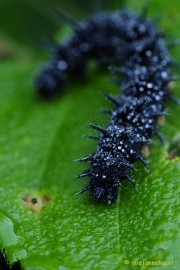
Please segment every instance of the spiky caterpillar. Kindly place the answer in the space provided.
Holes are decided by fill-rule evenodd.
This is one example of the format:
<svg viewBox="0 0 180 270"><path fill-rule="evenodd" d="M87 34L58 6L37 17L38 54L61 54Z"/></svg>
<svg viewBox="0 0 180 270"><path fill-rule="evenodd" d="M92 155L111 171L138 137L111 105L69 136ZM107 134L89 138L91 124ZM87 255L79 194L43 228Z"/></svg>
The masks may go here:
<svg viewBox="0 0 180 270"><path fill-rule="evenodd" d="M105 12L94 15L87 20L80 23L75 26L74 33L70 38L63 43L59 44L54 50L54 56L52 62L51 60L36 79L37 88L41 95L47 98L53 98L58 92L66 87L69 76L82 76L88 60L94 58L102 65L116 65L123 64L123 69L115 68L119 81L121 81L122 92L122 96L115 98L108 95L104 94L107 99L114 103L115 109L109 112L110 116L109 126L105 128L96 125L90 124L90 127L100 131L100 135L96 138L99 142L95 153L79 160L90 162L90 168L77 177L81 177L90 176L90 181L89 185L83 188L79 193L90 190L90 195L93 199L110 204L115 202L117 197L119 185L127 178L135 187L135 182L131 177L131 173L135 162L139 159L148 168L146 160L142 153L143 146L148 144L152 135L157 135L162 142L163 139L157 130L158 126L158 117L166 114L165 109L166 103L170 97L170 93L169 84L172 80L171 69L172 61L169 56L168 50L163 35L156 27L152 21L148 21L143 14L137 15L130 11L120 11L122 12L112 13Z"/></svg>

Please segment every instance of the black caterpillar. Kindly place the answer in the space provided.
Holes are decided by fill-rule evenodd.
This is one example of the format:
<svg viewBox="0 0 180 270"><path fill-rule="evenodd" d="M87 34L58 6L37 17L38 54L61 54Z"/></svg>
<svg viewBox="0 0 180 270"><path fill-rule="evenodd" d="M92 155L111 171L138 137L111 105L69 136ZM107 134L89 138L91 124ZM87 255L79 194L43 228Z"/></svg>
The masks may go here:
<svg viewBox="0 0 180 270"><path fill-rule="evenodd" d="M98 201L111 204L116 201L118 193L118 189L124 179L128 179L135 187L135 181L130 177L136 160L140 160L148 168L146 160L142 153L143 147L150 143L151 136L155 133L163 142L163 138L157 130L158 126L158 120L160 116L166 115L165 106L167 101L172 98L170 92L170 85L173 79L170 69L174 64L169 55L168 51L168 47L165 42L164 36L156 27L154 22L147 20L145 14L136 15L133 11L126 10L119 12L103 12L93 15L87 20L79 23L74 26L74 34L66 41L56 46L54 50L53 60L49 62L36 79L36 85L39 92L42 96L48 99L55 97L59 91L63 90L66 86L70 76L82 77L86 66L88 59L96 59L102 65L112 66L117 74L118 83L121 84L122 92L122 96L115 98L106 94L103 95L114 104L115 108L110 114L110 119L109 126L105 128L90 123L90 127L99 131L100 135L98 137L90 136L98 140L98 145L95 153L81 159L78 161L87 161L91 163L89 169L79 175L79 178L89 176L90 180L89 185L83 188L78 194L90 189L90 197ZM118 67L123 63L123 68Z"/></svg>

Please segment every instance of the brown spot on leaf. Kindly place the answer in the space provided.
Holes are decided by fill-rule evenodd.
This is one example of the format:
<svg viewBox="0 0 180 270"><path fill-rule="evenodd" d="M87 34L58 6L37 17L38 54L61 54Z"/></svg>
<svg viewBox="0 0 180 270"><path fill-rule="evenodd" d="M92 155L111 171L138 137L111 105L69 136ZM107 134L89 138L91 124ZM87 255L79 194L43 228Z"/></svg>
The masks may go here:
<svg viewBox="0 0 180 270"><path fill-rule="evenodd" d="M177 84L173 81L170 81L168 84L168 89L169 87L170 91L173 91L176 85Z"/></svg>
<svg viewBox="0 0 180 270"><path fill-rule="evenodd" d="M25 194L23 198L24 203L25 202L28 202L29 198L29 194Z"/></svg>
<svg viewBox="0 0 180 270"><path fill-rule="evenodd" d="M32 193L25 194L23 198L23 200L29 208L31 211L32 209L32 211L37 213L41 211L51 199L50 196L46 195L41 195L36 192L32 192Z"/></svg>
<svg viewBox="0 0 180 270"><path fill-rule="evenodd" d="M141 154L146 158L150 155L150 151L148 146L146 145L144 145L141 149Z"/></svg>
<svg viewBox="0 0 180 270"><path fill-rule="evenodd" d="M44 199L47 203L48 202L51 200L51 197L47 195L44 195Z"/></svg>
<svg viewBox="0 0 180 270"><path fill-rule="evenodd" d="M171 153L167 155L166 158L168 160L172 160L176 158L178 156L175 154Z"/></svg>
<svg viewBox="0 0 180 270"><path fill-rule="evenodd" d="M157 123L159 126L163 126L165 122L165 117L163 116L159 116L157 119Z"/></svg>

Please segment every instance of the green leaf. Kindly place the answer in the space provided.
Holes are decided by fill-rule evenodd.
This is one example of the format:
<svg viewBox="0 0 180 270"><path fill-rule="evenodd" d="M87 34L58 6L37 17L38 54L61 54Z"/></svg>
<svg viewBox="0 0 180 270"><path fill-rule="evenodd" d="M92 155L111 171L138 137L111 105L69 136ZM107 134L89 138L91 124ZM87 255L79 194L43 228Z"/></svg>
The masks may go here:
<svg viewBox="0 0 180 270"><path fill-rule="evenodd" d="M75 176L88 166L75 163L73 160L95 151L96 144L83 138L83 134L92 133L86 125L90 122L107 125L107 118L97 113L100 108L110 106L98 92L103 90L117 95L119 90L110 80L109 75L91 71L90 77L84 82L80 77L78 83L70 85L70 91L63 94L60 99L53 102L46 102L36 98L32 81L37 65L31 59L6 61L0 64L1 71L0 76L1 91L0 96L0 180L0 247L4 249L10 263L20 260L24 270L106 269L128 269L137 264L146 263L153 264L150 269L159 269L157 265L162 262L174 265L174 269L180 269L178 232L180 223L179 208L179 182L180 166L179 157L169 159L170 142L178 138L180 124L178 120L179 108L171 103L167 104L170 114L161 130L166 142L163 147L154 137L149 156L150 174L146 172L141 164L137 164L133 177L138 184L138 192L127 182L124 182L117 204L110 206L98 205L89 200L88 192L80 196L75 195L89 180L76 180ZM174 3L168 3L166 7L172 10L164 23L164 27L168 29L171 13L175 14L173 29L174 33L178 33L178 6L174 10ZM175 59L178 59L178 54L174 52ZM177 90L174 95L180 96ZM164 266L166 270L171 266ZM143 269L149 269L148 265ZM178 82L176 89L180 86Z"/></svg>

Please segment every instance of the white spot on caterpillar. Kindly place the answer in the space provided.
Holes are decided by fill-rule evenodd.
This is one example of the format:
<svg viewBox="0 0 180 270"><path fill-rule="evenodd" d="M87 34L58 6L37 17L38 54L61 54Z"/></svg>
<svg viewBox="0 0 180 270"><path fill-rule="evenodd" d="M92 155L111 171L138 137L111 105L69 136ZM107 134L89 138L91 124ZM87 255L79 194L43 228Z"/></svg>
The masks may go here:
<svg viewBox="0 0 180 270"><path fill-rule="evenodd" d="M58 69L61 70L66 70L68 65L67 66L67 62L63 60L60 60L58 63Z"/></svg>
<svg viewBox="0 0 180 270"><path fill-rule="evenodd" d="M165 79L169 76L168 75L167 72L163 71L161 74L161 77Z"/></svg>
<svg viewBox="0 0 180 270"><path fill-rule="evenodd" d="M147 83L147 88L152 89L153 88L153 84L151 83Z"/></svg>

